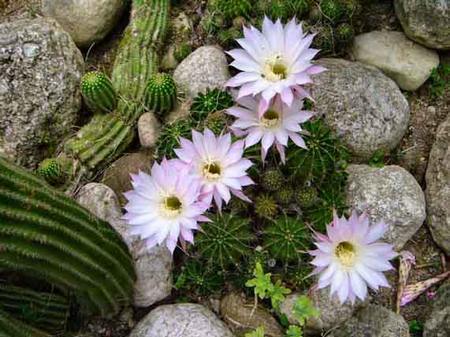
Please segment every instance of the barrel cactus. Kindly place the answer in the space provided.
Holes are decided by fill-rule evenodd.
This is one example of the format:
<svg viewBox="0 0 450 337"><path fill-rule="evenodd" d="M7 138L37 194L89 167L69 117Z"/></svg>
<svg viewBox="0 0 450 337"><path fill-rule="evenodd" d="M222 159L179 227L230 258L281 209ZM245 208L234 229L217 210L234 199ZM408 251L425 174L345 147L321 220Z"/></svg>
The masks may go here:
<svg viewBox="0 0 450 337"><path fill-rule="evenodd" d="M145 95L145 104L147 108L155 112L160 115L164 113L172 110L176 103L177 95L177 90L175 82L171 76L167 74L163 73L159 73L152 76L148 82Z"/></svg>
<svg viewBox="0 0 450 337"><path fill-rule="evenodd" d="M111 112L117 107L117 97L111 81L103 72L93 71L85 74L81 81L81 90L85 103L92 112Z"/></svg>
<svg viewBox="0 0 450 337"><path fill-rule="evenodd" d="M48 158L41 162L36 172L39 176L43 177L49 184L57 186L61 185L65 183L69 173L70 167L70 162L62 158Z"/></svg>
<svg viewBox="0 0 450 337"><path fill-rule="evenodd" d="M95 313L103 316L116 313L124 305L130 303L133 293L135 275L132 258L126 245L116 231L107 223L97 218L70 198L48 185L41 179L0 157L0 244L2 251L0 258L0 270L19 274L26 278L39 280L44 283L50 283L57 289L72 293L83 311L87 313Z"/></svg>

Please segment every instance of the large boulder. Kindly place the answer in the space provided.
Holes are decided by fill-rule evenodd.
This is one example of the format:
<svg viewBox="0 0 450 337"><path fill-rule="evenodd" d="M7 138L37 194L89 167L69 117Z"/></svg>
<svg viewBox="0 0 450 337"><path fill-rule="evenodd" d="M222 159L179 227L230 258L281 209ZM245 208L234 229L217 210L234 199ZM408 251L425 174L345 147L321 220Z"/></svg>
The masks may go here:
<svg viewBox="0 0 450 337"><path fill-rule="evenodd" d="M369 305L361 310L353 317L347 321L339 328L329 334L328 337L410 337L409 328L407 323L402 316L395 313L384 307L377 305Z"/></svg>
<svg viewBox="0 0 450 337"><path fill-rule="evenodd" d="M439 57L436 51L428 49L408 39L402 32L386 31L374 31L356 36L352 50L352 54L357 61L377 67L396 82L401 89L413 91L419 88L429 77L433 69L439 65Z"/></svg>
<svg viewBox="0 0 450 337"><path fill-rule="evenodd" d="M45 157L55 150L59 142L71 132L81 106L81 96L79 88L79 83L84 71L83 57L69 36L54 20L40 18L31 20L21 20L0 24L0 153L11 158L19 164L33 169Z"/></svg>
<svg viewBox="0 0 450 337"><path fill-rule="evenodd" d="M414 235L424 222L426 215L425 197L421 187L410 173L401 167L393 165L380 168L376 168L365 165L350 165L348 168L348 179L346 191L348 205L360 212L367 212L372 224L378 221L383 221L389 225L389 229L382 238L387 242L393 244L396 250L400 250L410 238Z"/></svg>
<svg viewBox="0 0 450 337"><path fill-rule="evenodd" d="M439 49L450 49L450 5L448 0L394 0L395 12L407 36L417 42L430 48Z"/></svg>
<svg viewBox="0 0 450 337"><path fill-rule="evenodd" d="M144 319L139 322L132 332L129 337L222 337L234 337L226 325L215 316L215 314L208 309L200 305L196 304L183 303L183 304L164 305L158 307L149 313Z"/></svg>
<svg viewBox="0 0 450 337"><path fill-rule="evenodd" d="M432 235L436 243L450 256L450 115L440 126L438 129L435 142L432 149L426 174L426 181L427 187L426 191L428 222Z"/></svg>
<svg viewBox="0 0 450 337"><path fill-rule="evenodd" d="M379 150L389 151L396 147L406 132L410 115L408 103L396 84L379 70L374 67L357 62L352 62L341 59L322 59L318 62L328 70L315 76L311 92L315 102L315 111L324 116L326 122L341 138L357 158L366 160L371 157L373 153Z"/></svg>
<svg viewBox="0 0 450 337"><path fill-rule="evenodd" d="M134 305L140 307L147 307L167 297L171 293L172 285L172 255L166 247L160 246L155 247L149 250L145 249L142 241L129 235L128 230L128 226L122 218L122 212L116 195L112 189L105 185L96 183L90 183L81 188L77 196L77 201L97 216L105 221L109 222L113 228L117 230L127 244L134 259L137 278L135 286Z"/></svg>
<svg viewBox="0 0 450 337"><path fill-rule="evenodd" d="M56 19L66 31L70 34L77 45L81 48L88 48L92 43L100 41L110 32L121 17L126 5L127 1L121 0L64 0L60 1L50 0L43 0L42 5L42 13L46 16Z"/></svg>
<svg viewBox="0 0 450 337"><path fill-rule="evenodd" d="M204 46L199 48L192 53L178 65L174 72L174 79L179 89L185 93L189 97L194 98L199 92L205 92L208 88L212 89L217 88L223 88L225 83L230 77L227 60L223 50L215 46Z"/></svg>
<svg viewBox="0 0 450 337"><path fill-rule="evenodd" d="M424 328L424 337L446 337L450 336L450 280L449 280L441 286L438 290L434 301L431 313L428 319L425 323Z"/></svg>

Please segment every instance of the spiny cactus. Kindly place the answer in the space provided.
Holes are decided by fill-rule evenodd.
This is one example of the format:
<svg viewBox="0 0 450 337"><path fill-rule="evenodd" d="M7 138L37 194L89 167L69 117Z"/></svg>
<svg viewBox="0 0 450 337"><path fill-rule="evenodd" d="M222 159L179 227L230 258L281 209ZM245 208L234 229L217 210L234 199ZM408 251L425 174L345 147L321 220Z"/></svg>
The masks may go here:
<svg viewBox="0 0 450 337"><path fill-rule="evenodd" d="M274 220L268 228L264 229L263 237L264 239L264 247L269 250L269 251L274 258L278 259L284 263L287 263L295 261L299 261L302 253L302 250L305 251L309 248L308 245L310 241L309 229L304 224L301 220L284 215L278 219Z"/></svg>
<svg viewBox="0 0 450 337"><path fill-rule="evenodd" d="M336 29L335 33L337 41L341 44L345 46L346 45L352 41L354 37L354 30L353 26L348 23L341 23Z"/></svg>
<svg viewBox="0 0 450 337"><path fill-rule="evenodd" d="M255 238L251 232L249 220L233 214L225 213L210 216L211 222L203 223L202 230L196 237L196 243L197 249L201 256L208 260L209 264L215 264L223 268L232 265L237 265L240 259L251 251L250 244Z"/></svg>
<svg viewBox="0 0 450 337"><path fill-rule="evenodd" d="M218 135L222 133L226 132L227 127L229 119L229 116L227 115L222 111L217 111L208 115L202 124L203 126L201 129L209 128L214 134Z"/></svg>
<svg viewBox="0 0 450 337"><path fill-rule="evenodd" d="M297 188L297 189L295 193L295 200L301 208L305 208L303 209L309 208L314 205L318 198L318 192L316 188L312 186L304 186Z"/></svg>
<svg viewBox="0 0 450 337"><path fill-rule="evenodd" d="M229 108L234 104L232 96L227 92L216 88L214 89L207 89L206 93L199 93L194 99L190 109L191 115L193 119L197 122L203 121L209 114Z"/></svg>
<svg viewBox="0 0 450 337"><path fill-rule="evenodd" d="M159 115L172 110L176 103L177 97L177 90L175 82L171 76L167 74L163 73L159 73L152 76L148 82L145 95L145 104L148 109L152 110Z"/></svg>
<svg viewBox="0 0 450 337"><path fill-rule="evenodd" d="M104 73L97 71L93 71L85 74L81 81L81 91L86 104L92 112L111 112L117 107L117 97L111 81Z"/></svg>
<svg viewBox="0 0 450 337"><path fill-rule="evenodd" d="M69 314L69 303L67 298L53 293L36 292L32 290L0 283L0 307L16 318L35 327L56 333L64 331Z"/></svg>
<svg viewBox="0 0 450 337"><path fill-rule="evenodd" d="M101 221L71 199L48 185L40 179L18 167L0 158L0 245L2 249L0 256L0 270L20 273L27 277L37 278L61 288L70 290L75 296L86 311L105 315L117 312L122 305L129 303L132 295L135 276L132 259L125 244L117 233L108 223Z"/></svg>
<svg viewBox="0 0 450 337"><path fill-rule="evenodd" d="M25 324L21 321L16 319L11 316L5 311L4 312L0 306L0 336L3 337L51 337L50 335L42 331Z"/></svg>
<svg viewBox="0 0 450 337"><path fill-rule="evenodd" d="M65 160L62 158L49 158L44 160L40 163L38 168L36 171L37 174L45 179L49 184L57 186L61 185L65 183L69 173L70 167L70 161Z"/></svg>
<svg viewBox="0 0 450 337"><path fill-rule="evenodd" d="M210 295L213 293L221 290L224 280L222 272L209 268L205 268L205 265L201 261L197 260L191 259L183 266L180 273L176 278L175 287L179 290L184 290L201 295Z"/></svg>
<svg viewBox="0 0 450 337"><path fill-rule="evenodd" d="M191 135L192 130L195 126L195 123L189 118L184 119L179 119L167 124L163 127L156 143L155 158L164 158L162 157L171 158L175 156L174 148L175 149L179 146L179 141L180 137L189 138Z"/></svg>
<svg viewBox="0 0 450 337"><path fill-rule="evenodd" d="M337 0L321 0L320 3L320 9L324 16L333 23L337 23L338 22L343 18L346 13L346 8L342 2L343 1Z"/></svg>
<svg viewBox="0 0 450 337"><path fill-rule="evenodd" d="M270 219L274 217L278 212L278 206L276 201L271 195L267 194L261 194L256 197L254 201L254 206L256 215L257 215L261 218L265 218Z"/></svg>
<svg viewBox="0 0 450 337"><path fill-rule="evenodd" d="M278 190L284 185L285 181L283 174L277 169L267 169L262 175L261 183L262 187L268 191L276 191Z"/></svg>
<svg viewBox="0 0 450 337"><path fill-rule="evenodd" d="M235 18L241 16L247 18L249 18L252 12L253 8L251 1L247 0L212 0L212 8L222 13L226 20L232 21Z"/></svg>
<svg viewBox="0 0 450 337"><path fill-rule="evenodd" d="M308 0L263 0L259 2L260 10L269 17L273 20L280 19L285 22L291 19L295 16L298 18L301 18L309 12L310 5Z"/></svg>
<svg viewBox="0 0 450 337"><path fill-rule="evenodd" d="M283 205L287 205L293 200L294 194L294 190L291 186L287 185L285 185L277 191L275 193L275 197L279 203Z"/></svg>

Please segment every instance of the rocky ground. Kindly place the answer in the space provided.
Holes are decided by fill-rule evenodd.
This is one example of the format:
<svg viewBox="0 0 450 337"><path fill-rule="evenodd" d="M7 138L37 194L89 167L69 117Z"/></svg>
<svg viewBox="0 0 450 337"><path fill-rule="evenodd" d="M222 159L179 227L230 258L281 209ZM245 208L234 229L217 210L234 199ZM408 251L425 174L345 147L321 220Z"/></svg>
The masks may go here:
<svg viewBox="0 0 450 337"><path fill-rule="evenodd" d="M450 104L449 78L430 77L431 71L439 65L450 67L449 7L442 0L426 6L427 1L386 1L365 2L363 18L355 19L356 40L338 57L328 56L319 60L328 70L314 78L315 84L311 89L316 102L314 109L352 152L352 164L347 168L346 203L359 211L366 211L372 221L384 220L392 225L383 239L395 246L397 251L408 250L417 258L407 284L430 279L449 270L450 242ZM71 135L90 119L89 112L82 104L78 84L83 73L90 70L101 70L110 75L118 46L128 21L128 6L119 1L103 0L87 16L94 24L78 21L51 1L41 0L0 0L0 153L31 169L50 154L60 150L61 139ZM279 322L264 306L255 310L252 299L224 288L221 298L204 296L198 299L201 304L187 304L174 288L173 271L180 257L174 260L166 248L159 247L146 252L139 240L126 239L135 263L137 275L133 308L127 308L114 320L88 319L75 324L80 331L79 337L176 337L228 337L237 336L248 328L266 327L266 335L272 337L284 336ZM370 295L366 302L342 306L322 290L310 294L321 315L307 324L307 335L389 337L410 336L441 337L450 335L450 280L437 284L396 313L398 274L396 270L386 274L392 287ZM165 70L172 73L184 97L172 116L184 116L192 99L207 88L221 87L230 76L227 55L198 29L206 1L178 1L171 14L174 32L171 42L187 38L195 51L180 62L173 58L172 43L166 44L162 65ZM77 190L77 200L97 216L107 221L126 238L126 222L122 220L123 192L130 189L129 173L149 169L161 125L151 112L143 115L138 124L138 138L122 157L96 175L94 181ZM288 317L298 292L293 292L281 307ZM43 15L56 17L61 25L46 19ZM413 26L417 16L426 22Z"/></svg>

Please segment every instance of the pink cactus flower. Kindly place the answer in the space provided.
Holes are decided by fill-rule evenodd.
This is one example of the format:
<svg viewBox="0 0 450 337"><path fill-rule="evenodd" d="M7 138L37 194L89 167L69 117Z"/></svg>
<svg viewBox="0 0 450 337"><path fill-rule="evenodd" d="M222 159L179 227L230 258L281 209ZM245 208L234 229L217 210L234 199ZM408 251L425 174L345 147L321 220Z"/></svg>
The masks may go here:
<svg viewBox="0 0 450 337"><path fill-rule="evenodd" d="M238 135L245 135L245 147L248 148L261 141L261 150L262 160L264 161L268 151L271 146L275 145L281 157L282 162L285 163L285 148L290 138L297 146L306 148L305 142L299 134L301 130L300 124L305 122L313 116L312 112L302 110L303 104L303 100L295 99L290 106L282 102L280 96L276 96L273 103L263 115L259 116L258 111L259 99L249 96L237 100L238 106L227 109L227 113L237 118L231 127L234 132Z"/></svg>
<svg viewBox="0 0 450 337"><path fill-rule="evenodd" d="M389 260L397 256L392 245L378 241L386 231L388 226L382 222L369 226L369 220L366 214L357 215L356 211L353 211L348 221L345 217L339 218L335 212L332 224L327 226L327 235L317 233L315 236L317 249L309 253L315 257L311 263L316 267L313 274L319 274L318 289L330 286L330 296L336 293L343 304L348 298L353 304L356 298L364 300L367 295L368 286L376 291L380 286L389 287L387 280L382 272L393 269Z"/></svg>
<svg viewBox="0 0 450 337"><path fill-rule="evenodd" d="M279 19L275 23L266 17L263 23L262 32L250 25L250 28L244 27L244 38L236 40L242 48L234 49L227 53L235 59L230 65L241 71L227 82L225 86L240 88L238 98L261 94L262 98L259 107L259 115L262 116L269 106L272 99L279 94L284 103L290 106L294 100L294 93L301 98L310 96L302 86L312 82L311 75L317 74L325 70L323 67L312 64L311 61L319 50L310 48L314 35L307 35L303 32L301 24L297 24L294 18L283 27Z"/></svg>
<svg viewBox="0 0 450 337"><path fill-rule="evenodd" d="M219 210L222 208L222 200L228 203L232 194L246 201L251 202L242 191L242 187L254 184L246 172L252 165L250 160L243 158L244 145L244 141L231 142L231 134L227 134L216 137L210 129L206 129L203 134L193 130L192 133L192 141L184 138L180 139L181 148L175 150L181 164L189 166L191 170L191 174L200 181L201 187L202 199L209 204L214 200Z"/></svg>
<svg viewBox="0 0 450 337"><path fill-rule="evenodd" d="M155 162L151 170L151 175L141 172L132 176L133 190L125 193L128 202L125 208L127 212L123 217L131 227L130 234L142 237L148 249L164 243L173 254L179 238L183 245L185 241L193 243L193 230L199 229L198 221L209 221L203 214L210 206L203 201L199 201L201 185L198 179L190 175L188 167L180 169L176 167L174 162L165 159L159 164Z"/></svg>

